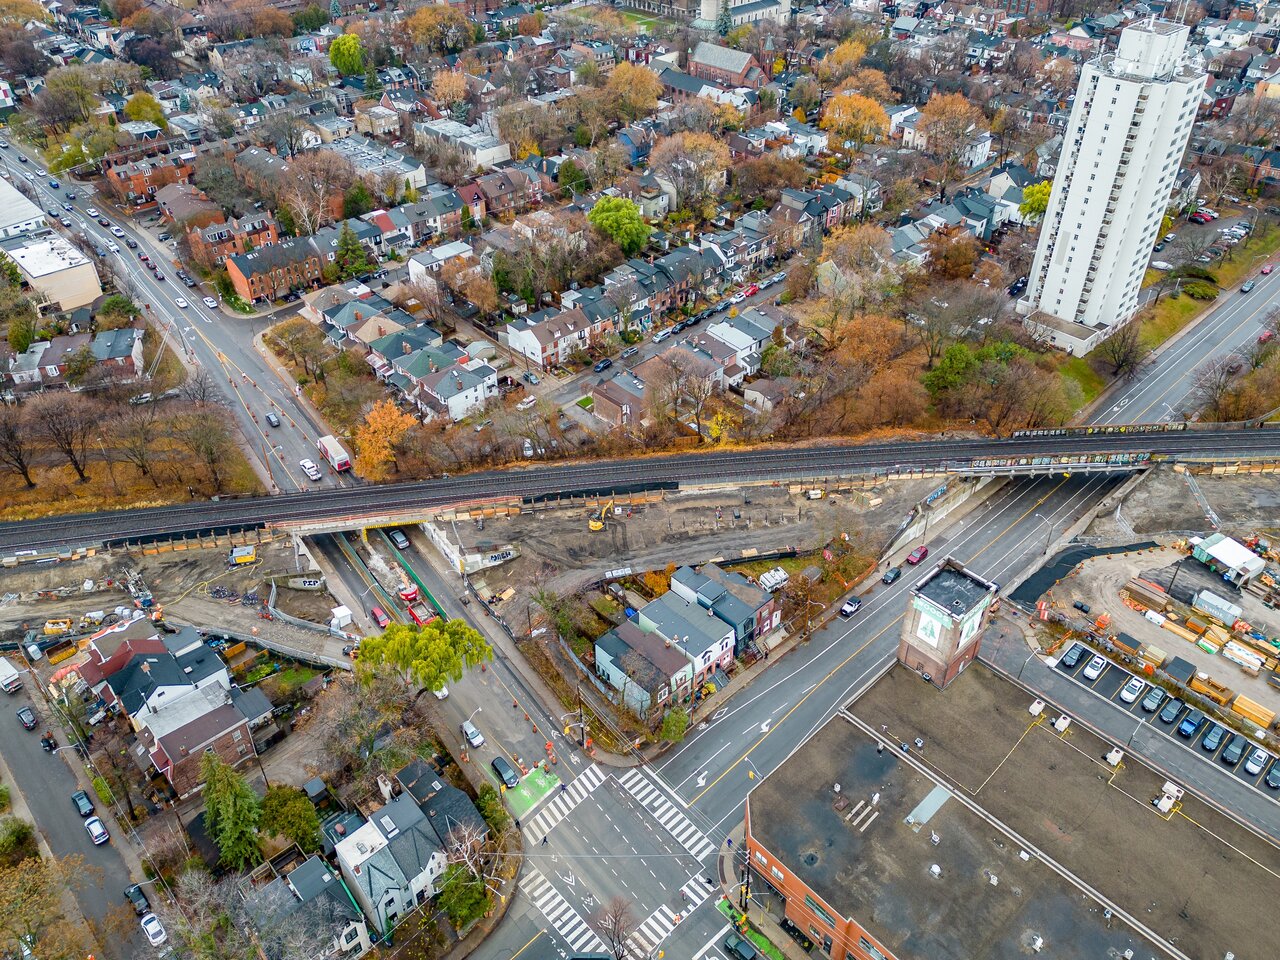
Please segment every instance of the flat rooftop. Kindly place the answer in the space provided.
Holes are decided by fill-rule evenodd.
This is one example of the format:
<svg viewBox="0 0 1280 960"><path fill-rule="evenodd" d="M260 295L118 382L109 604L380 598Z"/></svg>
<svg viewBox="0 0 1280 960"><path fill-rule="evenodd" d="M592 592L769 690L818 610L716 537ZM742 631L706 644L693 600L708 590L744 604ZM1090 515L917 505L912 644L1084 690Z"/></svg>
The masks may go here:
<svg viewBox="0 0 1280 960"><path fill-rule="evenodd" d="M1189 794L1169 817L1153 809L1166 777L1129 756L1116 771L1101 759L1110 746L1075 723L1058 735L1049 715L1034 723L1027 693L975 661L943 692L896 666L765 780L751 795L752 832L834 907L858 920L902 957L1010 958L1027 956L1029 937L1042 936L1044 956L1096 958L1133 948L1135 957L1246 958L1274 956L1280 939L1280 919L1272 907L1280 897L1280 849ZM849 811L878 791L877 818L850 826ZM1046 858L1120 910L1108 920L1102 904L1050 867ZM832 785L838 782L849 807L839 812ZM891 746L878 756L875 743L882 729ZM1127 914L1151 932L1149 936L1122 917Z"/></svg>
<svg viewBox="0 0 1280 960"><path fill-rule="evenodd" d="M90 260L68 241L60 236L51 236L43 239L29 241L18 247L10 249L6 252L29 278L36 278L51 275L71 268L87 265Z"/></svg>
<svg viewBox="0 0 1280 960"><path fill-rule="evenodd" d="M948 558L940 567L936 569L914 588L914 592L929 600L954 617L962 617L981 604L993 587L989 582L957 566Z"/></svg>

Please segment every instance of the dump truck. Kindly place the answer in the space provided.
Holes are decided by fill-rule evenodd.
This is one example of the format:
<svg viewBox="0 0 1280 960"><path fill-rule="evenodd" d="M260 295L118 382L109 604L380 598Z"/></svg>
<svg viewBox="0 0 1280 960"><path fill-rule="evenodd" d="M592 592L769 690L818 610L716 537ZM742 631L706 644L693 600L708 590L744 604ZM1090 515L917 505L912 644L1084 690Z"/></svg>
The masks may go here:
<svg viewBox="0 0 1280 960"><path fill-rule="evenodd" d="M350 456L338 440L331 435L320 437L317 443L319 454L328 462L332 469L339 472L350 469L351 465Z"/></svg>
<svg viewBox="0 0 1280 960"><path fill-rule="evenodd" d="M426 603L420 600L416 600L407 604L407 609L410 616L416 624L423 625L435 619L437 615L433 609Z"/></svg>

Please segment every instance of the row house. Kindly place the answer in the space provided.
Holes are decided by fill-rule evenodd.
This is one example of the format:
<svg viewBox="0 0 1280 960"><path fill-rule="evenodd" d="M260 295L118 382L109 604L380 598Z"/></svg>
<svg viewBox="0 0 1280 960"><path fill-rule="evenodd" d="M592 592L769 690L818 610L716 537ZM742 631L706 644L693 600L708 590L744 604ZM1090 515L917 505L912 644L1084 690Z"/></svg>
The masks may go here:
<svg viewBox="0 0 1280 960"><path fill-rule="evenodd" d="M605 337L618 332L618 312L591 317L580 307L557 310L550 308L529 314L508 325L503 334L509 349L531 360L544 369L565 363L577 352L585 353L602 342Z"/></svg>
<svg viewBox="0 0 1280 960"><path fill-rule="evenodd" d="M400 394L403 403L413 407L424 421L443 419L458 422L482 409L498 393L497 372L483 360L471 357L453 342L445 343L430 327L416 327L393 332L370 341L367 359L377 376Z"/></svg>
<svg viewBox="0 0 1280 960"><path fill-rule="evenodd" d="M693 663L680 648L668 643L655 632L644 631L628 619L595 640L595 673L618 693L623 705L638 717L655 722L668 707L687 701L692 695Z"/></svg>
<svg viewBox="0 0 1280 960"><path fill-rule="evenodd" d="M192 227L187 234L193 257L200 263L221 265L227 258L277 243L280 239L278 226L273 216L265 214L257 214L218 223L212 223L202 227Z"/></svg>
<svg viewBox="0 0 1280 960"><path fill-rule="evenodd" d="M852 194L837 185L824 185L814 190L804 191L790 188L782 190L779 201L769 214L778 225L790 225L789 233L793 246L801 246L815 242L817 237L852 219L855 214Z"/></svg>
<svg viewBox="0 0 1280 960"><path fill-rule="evenodd" d="M442 118L414 124L415 140L420 148L433 141L453 146L461 152L470 167L489 169L512 159L509 145L481 129L467 126L452 119Z"/></svg>
<svg viewBox="0 0 1280 960"><path fill-rule="evenodd" d="M40 340L31 343L23 353L10 354L6 380L12 385L30 389L64 386L70 363L87 349L93 358L95 370L87 379L113 379L131 381L142 376L145 369L143 359L143 331L126 326L116 330L55 336L46 341Z"/></svg>
<svg viewBox="0 0 1280 960"><path fill-rule="evenodd" d="M656 634L686 655L692 664L694 689L715 678L717 672L726 670L734 659L735 633L733 628L697 605L687 601L672 592L668 592L645 605L637 611L636 624L641 630Z"/></svg>
<svg viewBox="0 0 1280 960"><path fill-rule="evenodd" d="M321 282L327 261L310 236L288 240L228 258L225 262L226 269L237 294L248 302L277 299L292 291L317 285Z"/></svg>
<svg viewBox="0 0 1280 960"><path fill-rule="evenodd" d="M388 211L388 215L398 228L408 234L411 244L415 246L420 245L436 237L454 237L461 231L464 202L456 190L441 185L416 203L404 203Z"/></svg>
<svg viewBox="0 0 1280 960"><path fill-rule="evenodd" d="M478 177L473 184L479 191L484 201L484 208L489 216L498 217L522 213L540 204L543 198L541 179L521 169L511 168Z"/></svg>
<svg viewBox="0 0 1280 960"><path fill-rule="evenodd" d="M699 571L687 566L677 569L671 578L670 591L687 602L701 607L735 630L735 653L742 654L756 639L761 639L779 628L782 614L781 605L775 595L753 583L740 574L724 570L715 563L706 563Z"/></svg>
<svg viewBox="0 0 1280 960"><path fill-rule="evenodd" d="M194 171L194 163L196 155L193 150L161 157L133 160L109 166L106 171L106 180L114 195L123 201L138 206L153 203L156 192L167 185L189 183Z"/></svg>

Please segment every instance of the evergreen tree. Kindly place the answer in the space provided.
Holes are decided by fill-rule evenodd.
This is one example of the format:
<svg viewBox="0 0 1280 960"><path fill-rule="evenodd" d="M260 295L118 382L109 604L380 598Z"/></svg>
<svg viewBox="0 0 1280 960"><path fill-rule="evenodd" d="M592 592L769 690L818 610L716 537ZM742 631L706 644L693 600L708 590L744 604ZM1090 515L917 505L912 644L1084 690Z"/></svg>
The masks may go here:
<svg viewBox="0 0 1280 960"><path fill-rule="evenodd" d="M341 15L341 8L339 0L332 0L330 7L330 21L338 19Z"/></svg>
<svg viewBox="0 0 1280 960"><path fill-rule="evenodd" d="M257 834L257 827L260 815L259 799L242 776L214 753L205 753L201 760L201 773L204 780L205 824L207 832L219 849L221 862L233 869L240 870L257 863L261 857Z"/></svg>
<svg viewBox="0 0 1280 960"><path fill-rule="evenodd" d="M342 279L348 279L368 271L369 265L367 252L348 223L344 221L340 231L335 254L335 263Z"/></svg>
<svg viewBox="0 0 1280 960"><path fill-rule="evenodd" d="M721 0L720 10L717 17L716 24L716 32L721 37L725 37L733 30L733 23L729 5L729 0Z"/></svg>
<svg viewBox="0 0 1280 960"><path fill-rule="evenodd" d="M383 90L383 86L378 75L376 67L371 63L367 69L364 84L364 89L367 96L375 96L380 95Z"/></svg>

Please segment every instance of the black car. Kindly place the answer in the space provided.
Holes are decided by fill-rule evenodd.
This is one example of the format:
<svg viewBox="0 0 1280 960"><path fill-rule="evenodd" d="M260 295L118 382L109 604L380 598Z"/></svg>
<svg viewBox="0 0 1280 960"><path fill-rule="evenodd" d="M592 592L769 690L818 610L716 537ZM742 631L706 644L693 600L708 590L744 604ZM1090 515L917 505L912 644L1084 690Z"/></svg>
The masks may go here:
<svg viewBox="0 0 1280 960"><path fill-rule="evenodd" d="M134 240L130 238L126 238L125 243L128 248L134 250L138 249L138 243Z"/></svg>
<svg viewBox="0 0 1280 960"><path fill-rule="evenodd" d="M150 903L140 885L134 884L124 889L124 896L132 905L137 915L141 916L150 912Z"/></svg>
<svg viewBox="0 0 1280 960"><path fill-rule="evenodd" d="M73 793L71 797L74 806L81 817L86 818L93 815L95 811L95 807L85 791L80 790Z"/></svg>
<svg viewBox="0 0 1280 960"><path fill-rule="evenodd" d="M497 756L491 762L491 766L502 782L509 789L518 786L520 781L520 776L510 762L504 756Z"/></svg>
<svg viewBox="0 0 1280 960"><path fill-rule="evenodd" d="M1280 761L1272 764L1263 781L1269 789L1280 790Z"/></svg>
<svg viewBox="0 0 1280 960"><path fill-rule="evenodd" d="M893 567L886 572L882 578L882 583L887 584L892 584L901 577L902 573L901 567Z"/></svg>
<svg viewBox="0 0 1280 960"><path fill-rule="evenodd" d="M1165 705L1158 715L1160 721L1166 724L1172 724L1176 719L1185 704L1179 698L1171 698Z"/></svg>
<svg viewBox="0 0 1280 960"><path fill-rule="evenodd" d="M1079 663L1085 652L1085 647L1080 644L1074 644L1070 650L1063 656L1060 662L1063 667L1070 668L1076 667Z"/></svg>
<svg viewBox="0 0 1280 960"><path fill-rule="evenodd" d="M1235 766L1240 760L1248 744L1248 742L1243 735L1235 734L1219 756L1220 761L1229 766Z"/></svg>
<svg viewBox="0 0 1280 960"><path fill-rule="evenodd" d="M602 372L613 365L613 361L609 358L605 358L596 363L593 368L595 372Z"/></svg>
<svg viewBox="0 0 1280 960"><path fill-rule="evenodd" d="M1205 751L1211 753L1217 750L1222 743L1227 733L1226 728L1220 724L1214 723L1202 739L1201 746Z"/></svg>
<svg viewBox="0 0 1280 960"><path fill-rule="evenodd" d="M23 727L28 730L34 730L37 725L37 718L33 710L28 706L23 706L17 710L17 716Z"/></svg>
<svg viewBox="0 0 1280 960"><path fill-rule="evenodd" d="M265 420L271 427L275 428L280 426L280 421L277 415L273 412L268 412L265 416Z"/></svg>

